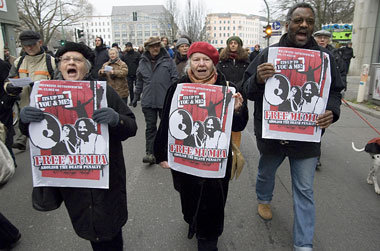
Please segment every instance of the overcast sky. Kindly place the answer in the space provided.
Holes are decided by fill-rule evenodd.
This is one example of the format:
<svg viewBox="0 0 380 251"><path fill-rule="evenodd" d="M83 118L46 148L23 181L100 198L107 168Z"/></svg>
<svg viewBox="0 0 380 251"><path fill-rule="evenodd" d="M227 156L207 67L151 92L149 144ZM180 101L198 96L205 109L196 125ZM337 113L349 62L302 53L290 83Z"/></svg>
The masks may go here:
<svg viewBox="0 0 380 251"><path fill-rule="evenodd" d="M259 15L266 16L264 0L207 0L203 1L201 0L206 9L206 13L225 13L229 12L231 13L254 14ZM87 0L93 5L95 10L94 14L103 15L110 15L112 10L112 6L144 5L165 5L167 1L165 0L145 0L141 1L133 0ZM183 6L186 2L186 0L177 0L178 5Z"/></svg>

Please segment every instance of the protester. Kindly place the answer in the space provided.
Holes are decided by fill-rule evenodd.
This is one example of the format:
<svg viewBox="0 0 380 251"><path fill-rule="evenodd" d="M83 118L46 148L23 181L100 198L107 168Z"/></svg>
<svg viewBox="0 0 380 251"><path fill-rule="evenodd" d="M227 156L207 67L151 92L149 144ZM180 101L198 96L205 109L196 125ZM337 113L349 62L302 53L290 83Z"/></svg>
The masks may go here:
<svg viewBox="0 0 380 251"><path fill-rule="evenodd" d="M165 37L161 37L161 42L163 43L163 47L166 49L169 54L171 58L174 58L174 54L173 50L169 47L169 42L168 38L164 36Z"/></svg>
<svg viewBox="0 0 380 251"><path fill-rule="evenodd" d="M127 79L126 79L128 72L128 68L126 64L118 56L119 54L116 48L112 48L108 51L110 59L108 62L104 63L102 67L99 71L99 77L106 77L108 84L116 91L127 105L129 92ZM113 67L110 69L109 71L109 67Z"/></svg>
<svg viewBox="0 0 380 251"><path fill-rule="evenodd" d="M104 77L99 77L98 74L99 70L102 68L103 64L109 60L109 57L106 45L104 44L103 43L103 39L100 37L96 37L95 42L96 47L95 48L94 52L95 56L93 67L91 71L92 77L96 80L104 81L107 79Z"/></svg>
<svg viewBox="0 0 380 251"><path fill-rule="evenodd" d="M178 78L177 70L173 61L163 46L159 37L150 37L144 44L146 51L142 56L137 71L136 91L133 102L132 102L135 108L142 92L141 104L145 119L146 125L145 137L146 139L146 156L143 157L143 163L147 163L152 164L156 163L153 153L153 145L156 133L157 133L157 125L158 117L161 117L162 108L167 90L172 84L177 82Z"/></svg>
<svg viewBox="0 0 380 251"><path fill-rule="evenodd" d="M342 52L342 56L345 63L345 67L346 75L347 75L349 70L351 59L355 57L353 53L352 42L348 42L347 45L340 48L338 49Z"/></svg>
<svg viewBox="0 0 380 251"><path fill-rule="evenodd" d="M122 228L125 224L127 220L126 173L124 162L123 151L121 142L130 137L135 136L137 128L134 115L113 89L107 84L106 95L108 107L99 109L94 111L92 118L96 123L108 124L109 130L109 189L81 188L55 187L37 187L33 188L33 205L36 209L46 211L52 210L58 207L63 199L75 231L80 237L91 241L93 250L123 250ZM93 53L90 48L82 44L72 42L68 42L58 50L57 55L59 59L59 65L60 79L73 81L84 80L93 80L92 76L90 72ZM34 107L26 106L21 112L21 129L27 136L29 123L41 121L44 116L42 111ZM43 193L50 194L50 199L55 207L49 208L40 208L36 207L39 203L34 195L39 191Z"/></svg>
<svg viewBox="0 0 380 251"><path fill-rule="evenodd" d="M237 36L233 36L228 38L226 42L226 48L221 52L220 56L220 60L217 65L217 69L225 75L226 80L231 82L235 84L239 92L243 93L241 88L242 84L243 75L249 64L248 54L243 47L243 41ZM232 139L236 146L240 148L241 138L241 132L232 132Z"/></svg>
<svg viewBox="0 0 380 251"><path fill-rule="evenodd" d="M331 39L332 36L330 32L325 30L320 30L316 32L313 35L318 45L330 51L334 57L336 63L344 86L345 91L347 88L347 74L345 68L346 67L343 58L342 53L343 52L338 49L334 48L330 43ZM316 168L319 169L322 165L320 158L322 156L319 156ZM324 129L322 133L323 134L324 133Z"/></svg>
<svg viewBox="0 0 380 251"><path fill-rule="evenodd" d="M250 64L244 75L244 88L246 88L248 98L254 101L254 123L257 146L260 152L256 189L258 203L258 212L261 217L266 220L272 219L272 214L270 203L272 199L275 182L276 171L285 158L289 158L292 182L294 219L293 236L294 250L312 250L315 221L315 207L313 195L313 182L317 158L320 154L320 143L286 140L262 139L263 97L266 85L265 80L273 76L276 72L273 65L267 62L268 56L268 47ZM312 37L315 20L315 13L311 5L303 2L296 4L290 8L286 17L286 27L287 33L282 36L278 44L272 45L274 47L290 47L322 51L331 54L326 50L320 47ZM316 125L322 129L326 128L338 120L340 113L341 96L340 91L344 88L334 60L330 60L331 83L326 111L318 116Z"/></svg>
<svg viewBox="0 0 380 251"><path fill-rule="evenodd" d="M16 163L14 154L12 149L14 132L13 123L13 107L18 97L17 96L8 94L4 89L4 84L7 78L10 69L7 63L0 59L0 121L6 128L6 137L4 143L8 149L13 159L15 166L17 166ZM21 86L19 89L21 90Z"/></svg>
<svg viewBox="0 0 380 251"><path fill-rule="evenodd" d="M255 58L261 51L260 49L260 45L258 44L257 43L254 47L254 51L252 51L249 57L250 61L252 62Z"/></svg>
<svg viewBox="0 0 380 251"><path fill-rule="evenodd" d="M14 63L14 62L16 59L17 58L11 55L10 54L9 48L8 47L4 47L4 62L8 64L9 69L11 68Z"/></svg>
<svg viewBox="0 0 380 251"><path fill-rule="evenodd" d="M185 74L184 70L187 60L187 53L190 46L190 45L189 41L185 38L181 38L177 40L177 52L175 55L175 59L174 59L179 78L183 77Z"/></svg>
<svg viewBox="0 0 380 251"><path fill-rule="evenodd" d="M180 172L171 169L175 189L180 193L181 202L184 219L189 225L188 239L191 239L195 233L198 240L198 250L217 250L217 245L218 237L223 233L224 219L224 209L227 198L229 179L230 181L232 157L230 147L228 159L226 174L224 178L203 178ZM189 58L185 76L179 80L179 83L201 83L207 85L217 85L226 86L227 84L224 76L221 72L217 71L215 66L219 59L218 51L211 45L205 42L195 42L190 47L188 54ZM178 84L173 84L169 89L166 96L163 111L162 118L155 142L154 147L154 151L157 162L164 168L170 168L167 161L169 116L173 95ZM234 95L235 103L232 130L237 131L243 130L248 120L248 111L241 95L238 93ZM212 123L209 129L215 131L218 130Z"/></svg>
<svg viewBox="0 0 380 251"><path fill-rule="evenodd" d="M25 54L17 58L11 68L8 78L23 78L30 77L32 81L47 80L54 78L54 71L56 67L54 58L46 54L42 47L43 42L42 42L40 34L31 30L27 30L20 33L19 39ZM20 132L18 122L15 126L15 136L14 143L12 147L21 150L26 150L26 142L27 138ZM32 87L29 85L22 88L22 91L20 95L20 99L18 103L20 110L27 105L29 105L30 99L30 95ZM19 88L13 88L13 85L8 82L5 87L8 94L13 95L18 95Z"/></svg>
<svg viewBox="0 0 380 251"><path fill-rule="evenodd" d="M139 52L137 53L140 53L141 56L145 51L144 47L143 46L139 46L137 51Z"/></svg>
<svg viewBox="0 0 380 251"><path fill-rule="evenodd" d="M119 48L118 43L113 43L111 46L111 48L115 48L118 52L118 57L121 57L122 56L122 52L120 46Z"/></svg>
<svg viewBox="0 0 380 251"><path fill-rule="evenodd" d="M141 56L138 52L134 51L133 46L131 42L127 42L129 43L126 43L126 50L122 59L127 65L128 67L128 73L127 77L129 92L130 97L130 101L129 105L132 106L132 102L134 98L134 87L136 80L136 71L139 64L139 61Z"/></svg>

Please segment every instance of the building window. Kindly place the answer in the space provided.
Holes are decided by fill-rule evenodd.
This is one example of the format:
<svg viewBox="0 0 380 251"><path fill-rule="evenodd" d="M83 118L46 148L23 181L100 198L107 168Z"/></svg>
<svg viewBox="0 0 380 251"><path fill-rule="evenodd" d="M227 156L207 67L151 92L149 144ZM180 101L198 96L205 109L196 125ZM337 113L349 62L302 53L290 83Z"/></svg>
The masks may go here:
<svg viewBox="0 0 380 251"><path fill-rule="evenodd" d="M142 37L142 31L137 31L137 37Z"/></svg>
<svg viewBox="0 0 380 251"><path fill-rule="evenodd" d="M137 26L137 30L140 30L138 31L142 30L142 24L138 24Z"/></svg>
<svg viewBox="0 0 380 251"><path fill-rule="evenodd" d="M120 32L116 31L118 32L114 32L115 37L120 37Z"/></svg>
<svg viewBox="0 0 380 251"><path fill-rule="evenodd" d="M223 44L223 40L220 40L220 43Z"/></svg>
<svg viewBox="0 0 380 251"><path fill-rule="evenodd" d="M214 33L214 37L216 37L216 33Z"/></svg>
<svg viewBox="0 0 380 251"><path fill-rule="evenodd" d="M223 29L221 28L223 27L219 27L219 30Z"/></svg>
<svg viewBox="0 0 380 251"><path fill-rule="evenodd" d="M145 30L150 30L150 24L145 24L144 27Z"/></svg>
<svg viewBox="0 0 380 251"><path fill-rule="evenodd" d="M156 31L152 31L152 36L158 36L158 32L155 30Z"/></svg>
<svg viewBox="0 0 380 251"><path fill-rule="evenodd" d="M145 37L149 37L150 35L150 31L145 31L144 33Z"/></svg>
<svg viewBox="0 0 380 251"><path fill-rule="evenodd" d="M223 30L226 30L226 27L224 25Z"/></svg>
<svg viewBox="0 0 380 251"><path fill-rule="evenodd" d="M127 31L122 31L122 37L125 38L127 37Z"/></svg>
<svg viewBox="0 0 380 251"><path fill-rule="evenodd" d="M216 30L216 27L214 25L214 30Z"/></svg>

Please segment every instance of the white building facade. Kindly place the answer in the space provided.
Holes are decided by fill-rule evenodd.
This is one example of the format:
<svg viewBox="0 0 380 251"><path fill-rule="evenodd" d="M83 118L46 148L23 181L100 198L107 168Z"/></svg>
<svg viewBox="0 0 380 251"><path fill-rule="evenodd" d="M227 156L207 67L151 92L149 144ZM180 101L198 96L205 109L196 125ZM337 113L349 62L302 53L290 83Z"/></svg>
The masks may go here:
<svg viewBox="0 0 380 251"><path fill-rule="evenodd" d="M259 44L263 47L265 43L265 39L263 37L263 29L262 24L266 18L254 15L249 15L234 13L214 13L212 14L208 14L206 18L206 29L207 39L210 44L217 48L226 47L226 42L229 37L234 36L238 36L242 39L244 48L245 47L253 48L255 44Z"/></svg>
<svg viewBox="0 0 380 251"><path fill-rule="evenodd" d="M110 47L111 46L113 42L113 38L111 20L111 16L87 16L89 17L84 17L77 29L82 29L84 34L84 38L78 38L78 41L82 41L86 43L89 47L95 48L95 38L99 36L103 38L103 40L104 44Z"/></svg>

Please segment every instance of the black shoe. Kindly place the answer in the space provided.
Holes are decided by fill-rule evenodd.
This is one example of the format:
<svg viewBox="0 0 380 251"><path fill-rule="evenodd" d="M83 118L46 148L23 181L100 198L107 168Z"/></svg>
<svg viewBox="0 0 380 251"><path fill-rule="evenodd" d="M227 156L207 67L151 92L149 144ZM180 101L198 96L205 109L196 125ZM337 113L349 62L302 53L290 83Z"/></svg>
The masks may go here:
<svg viewBox="0 0 380 251"><path fill-rule="evenodd" d="M25 151L26 150L26 146L19 143L14 143L12 146L12 148L14 148L18 149L22 151Z"/></svg>
<svg viewBox="0 0 380 251"><path fill-rule="evenodd" d="M131 103L130 101L129 106L133 106L132 101Z"/></svg>
<svg viewBox="0 0 380 251"><path fill-rule="evenodd" d="M17 246L21 237L21 233L19 232L16 238L13 242L6 246L4 250L10 250Z"/></svg>
<svg viewBox="0 0 380 251"><path fill-rule="evenodd" d="M156 163L156 160L153 154L147 154L147 155L143 157L143 163L149 163L151 165Z"/></svg>

